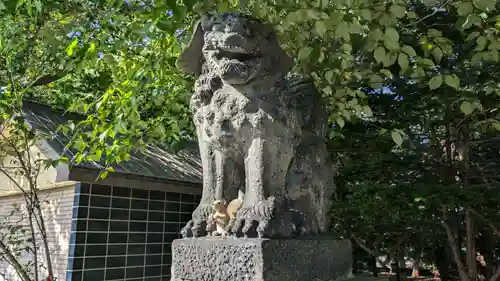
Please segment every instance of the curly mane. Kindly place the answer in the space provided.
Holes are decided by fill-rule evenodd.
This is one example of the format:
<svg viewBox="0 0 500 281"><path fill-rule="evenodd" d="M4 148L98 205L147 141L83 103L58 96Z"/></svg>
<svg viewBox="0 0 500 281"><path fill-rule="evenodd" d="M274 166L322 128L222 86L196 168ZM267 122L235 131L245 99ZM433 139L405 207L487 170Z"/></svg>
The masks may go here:
<svg viewBox="0 0 500 281"><path fill-rule="evenodd" d="M209 104L213 95L218 89L222 88L222 81L211 69L208 62L203 62L202 69L201 73L195 82L194 92L191 98L190 106L193 113L194 119L195 124L197 125L201 123L203 117L199 111L200 107L205 106Z"/></svg>

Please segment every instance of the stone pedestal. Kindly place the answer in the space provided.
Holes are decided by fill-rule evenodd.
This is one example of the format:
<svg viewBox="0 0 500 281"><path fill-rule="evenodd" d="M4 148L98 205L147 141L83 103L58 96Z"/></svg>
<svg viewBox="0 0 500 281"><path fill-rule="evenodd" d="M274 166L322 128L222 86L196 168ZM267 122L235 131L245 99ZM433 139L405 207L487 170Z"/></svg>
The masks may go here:
<svg viewBox="0 0 500 281"><path fill-rule="evenodd" d="M329 237L319 237L288 239L264 239L250 238L246 239L229 237L225 238L217 237L203 237L199 238L188 238L174 240L172 246L172 256L171 281L329 281L350 278L352 269L352 257L351 244L349 240L335 240Z"/></svg>

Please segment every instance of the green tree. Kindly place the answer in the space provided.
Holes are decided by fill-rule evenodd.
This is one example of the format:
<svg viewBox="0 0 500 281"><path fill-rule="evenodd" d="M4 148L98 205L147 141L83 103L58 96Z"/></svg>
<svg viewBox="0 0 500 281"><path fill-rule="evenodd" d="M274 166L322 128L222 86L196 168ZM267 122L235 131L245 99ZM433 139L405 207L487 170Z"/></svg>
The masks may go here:
<svg viewBox="0 0 500 281"><path fill-rule="evenodd" d="M174 62L191 31L199 12L237 10L251 14L273 24L285 49L297 60L294 71L311 74L327 102L332 127L330 131L332 150L339 161L339 193L344 193L334 211L346 215L337 219L339 234L363 243L375 237L378 244L367 247L373 253L384 252L396 257L409 253L421 256L430 251L416 244L428 241L450 249L460 281L472 281L478 279L477 250L489 260L487 273L481 274L495 281L500 273L500 267L493 267L497 254L488 249L496 249L493 231L497 222L493 217L498 207L495 191L497 186L496 165L484 159L493 154L500 126L498 113L500 89L498 78L500 16L496 0L390 0L295 1L291 0L203 1L169 1L158 3L151 1L0 1L0 85L18 101L30 97L86 114L86 119L76 124L70 124L62 130L73 135L73 146L81 152L71 161L102 160L108 163L127 160L132 150L156 141L178 144L193 138L188 104L193 78L180 73L175 67ZM430 231L420 228L423 220Z"/></svg>

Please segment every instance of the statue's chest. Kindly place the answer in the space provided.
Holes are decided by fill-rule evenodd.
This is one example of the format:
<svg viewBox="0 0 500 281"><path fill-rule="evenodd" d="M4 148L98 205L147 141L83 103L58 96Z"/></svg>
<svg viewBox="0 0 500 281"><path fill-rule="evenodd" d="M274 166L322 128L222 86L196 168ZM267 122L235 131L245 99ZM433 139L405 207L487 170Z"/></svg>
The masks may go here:
<svg viewBox="0 0 500 281"><path fill-rule="evenodd" d="M205 130L208 135L215 141L228 138L240 139L249 137L248 135L267 126L266 124L272 121L274 117L269 112L270 108L276 108L270 105L265 93L244 94L233 89L224 88L215 92L211 99L210 104L205 107L204 111L205 119L204 124L206 124Z"/></svg>
<svg viewBox="0 0 500 281"><path fill-rule="evenodd" d="M210 105L210 110L216 124L230 121L237 128L241 126L244 121L247 121L254 126L259 125L256 122L268 114L266 108L269 107L266 93L246 93L244 94L233 89L228 88L224 88L214 93Z"/></svg>

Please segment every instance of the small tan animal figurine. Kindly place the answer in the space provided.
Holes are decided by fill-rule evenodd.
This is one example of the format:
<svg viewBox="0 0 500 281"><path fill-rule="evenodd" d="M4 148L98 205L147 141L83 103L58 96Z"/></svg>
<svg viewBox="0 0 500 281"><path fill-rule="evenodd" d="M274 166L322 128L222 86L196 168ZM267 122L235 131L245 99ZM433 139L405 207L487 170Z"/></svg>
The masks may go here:
<svg viewBox="0 0 500 281"><path fill-rule="evenodd" d="M207 232L212 235L217 236L226 236L230 227L234 224L235 217L237 212L242 204L242 200L238 198L233 200L227 205L225 199L215 200L212 204L212 208L214 213L211 214L207 228ZM215 224L217 230L211 232Z"/></svg>
<svg viewBox="0 0 500 281"><path fill-rule="evenodd" d="M212 220L216 227L216 229L212 234L212 235L217 236L225 236L227 235L227 231L225 229L228 224L229 224L230 218L227 212L226 202L224 198L220 200L215 200L212 204L212 210L213 208L214 212L212 215Z"/></svg>

